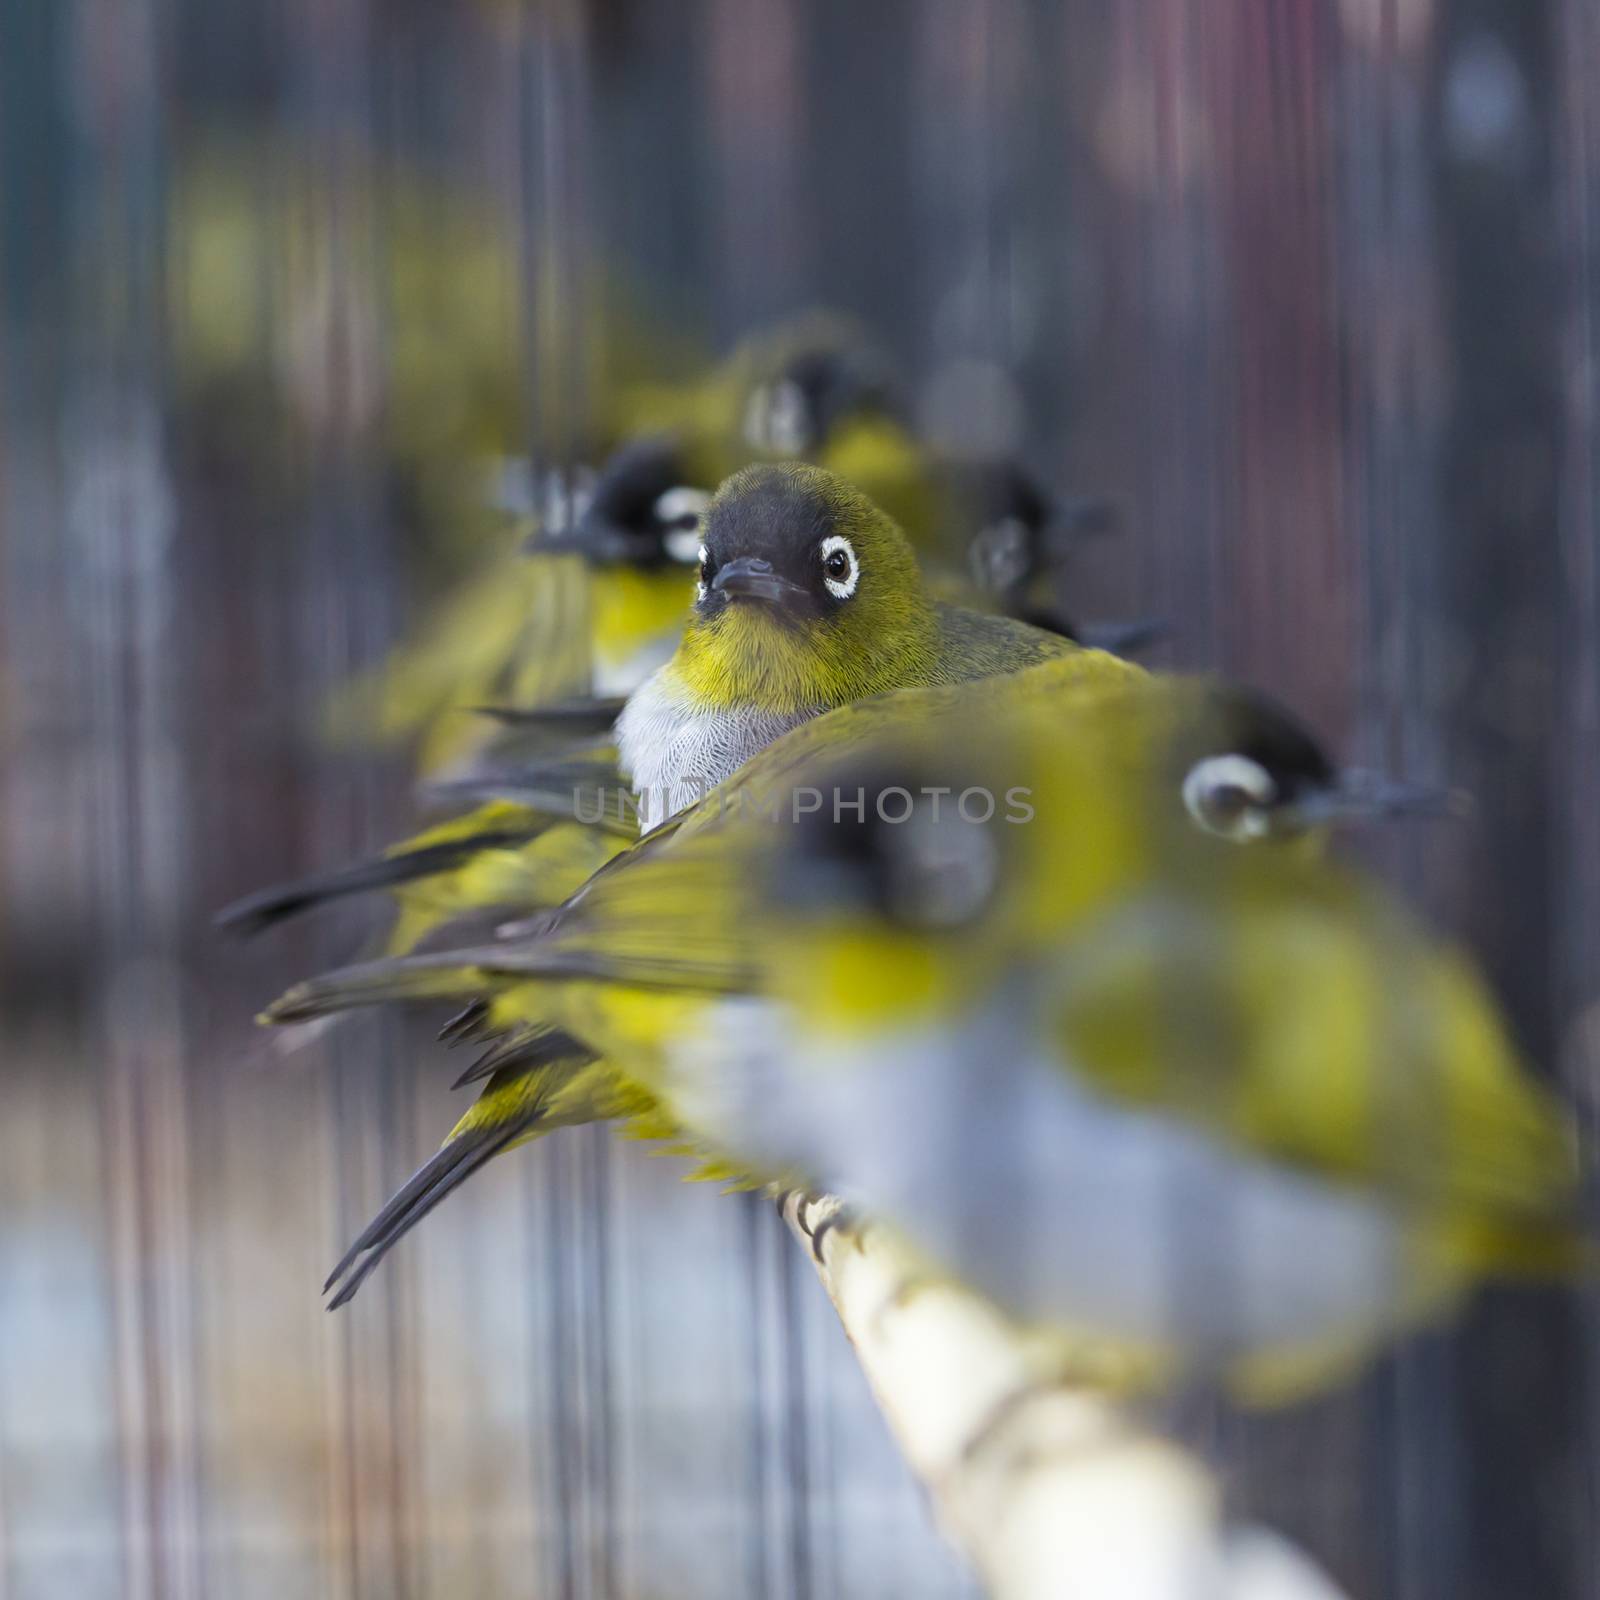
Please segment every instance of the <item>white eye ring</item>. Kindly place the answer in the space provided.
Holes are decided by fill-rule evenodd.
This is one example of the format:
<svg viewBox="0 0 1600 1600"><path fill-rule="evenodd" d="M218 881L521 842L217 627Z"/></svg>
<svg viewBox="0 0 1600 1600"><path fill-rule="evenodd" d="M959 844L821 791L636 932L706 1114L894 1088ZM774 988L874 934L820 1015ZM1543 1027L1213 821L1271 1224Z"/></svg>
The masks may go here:
<svg viewBox="0 0 1600 1600"><path fill-rule="evenodd" d="M1243 843L1265 836L1271 827L1267 809L1277 800L1277 786L1268 771L1254 760L1234 752L1202 759L1186 774L1182 787L1183 802L1190 815L1203 830L1233 842Z"/></svg>
<svg viewBox="0 0 1600 1600"><path fill-rule="evenodd" d="M695 527L670 529L662 538L663 551L670 561L683 565L690 565L699 561L704 547L699 544L699 528Z"/></svg>
<svg viewBox="0 0 1600 1600"><path fill-rule="evenodd" d="M698 522L710 504L711 495L704 490L689 486L678 486L664 492L653 505L653 517L662 525L680 527Z"/></svg>
<svg viewBox="0 0 1600 1600"><path fill-rule="evenodd" d="M851 598L858 587L860 572L858 559L849 540L841 535L832 535L823 540L819 553L824 569L824 583L830 594L841 600ZM833 555L841 551L847 556L848 570L843 578L834 578L827 573L827 563Z"/></svg>
<svg viewBox="0 0 1600 1600"><path fill-rule="evenodd" d="M754 389L747 400L743 423L745 442L756 450L782 456L797 456L806 452L812 443L805 396L799 385L791 379L784 379L772 384L763 384Z"/></svg>
<svg viewBox="0 0 1600 1600"><path fill-rule="evenodd" d="M668 559L683 564L703 560L704 547L700 542L701 520L710 502L710 495L702 490L687 486L679 486L664 492L653 505L652 513L657 523L663 527L662 548Z"/></svg>
<svg viewBox="0 0 1600 1600"><path fill-rule="evenodd" d="M696 588L696 602L701 601L705 598L707 590L704 573L708 557L707 547L701 542L697 547L695 556L698 567L699 576Z"/></svg>

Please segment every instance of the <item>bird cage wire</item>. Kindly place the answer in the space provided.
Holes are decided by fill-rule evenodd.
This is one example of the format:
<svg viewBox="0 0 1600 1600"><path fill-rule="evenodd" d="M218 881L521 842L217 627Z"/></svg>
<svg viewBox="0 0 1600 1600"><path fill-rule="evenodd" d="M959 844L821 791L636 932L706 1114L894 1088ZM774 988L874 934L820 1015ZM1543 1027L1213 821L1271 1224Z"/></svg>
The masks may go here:
<svg viewBox="0 0 1600 1600"><path fill-rule="evenodd" d="M1151 661L1262 683L1354 757L1473 793L1473 822L1372 836L1365 854L1483 959L1527 1049L1593 1119L1600 1036L1600 492L1596 488L1600 17L1588 0L1177 0L1090 9L1029 0L514 0L91 5L73 0L9 13L0 54L4 429L0 439L0 905L5 1034L0 1152L0 1596L503 1595L813 1599L977 1594L895 1451L827 1302L766 1199L680 1183L681 1166L597 1128L563 1132L489 1169L426 1222L346 1312L326 1317L316 1292L329 1261L455 1119L432 1030L359 1016L284 1055L248 1023L265 996L364 947L371 922L346 907L245 950L216 939L210 913L243 887L372 852L414 817L405 760L320 738L327 702L493 545L494 529L429 527L438 484L404 452L472 438L473 407L493 409L560 495L574 488L592 422L621 370L680 376L774 318L819 305L859 316L901 364L923 429L1020 453L1054 485L1112 494L1123 525L1072 567L1075 608L1169 620ZM1197 1400L1174 1419L1217 1465L1231 1506L1292 1536L1359 1597L1582 1596L1598 1570L1596 1308L1590 1292L1495 1290L1320 1402L1256 1416Z"/></svg>

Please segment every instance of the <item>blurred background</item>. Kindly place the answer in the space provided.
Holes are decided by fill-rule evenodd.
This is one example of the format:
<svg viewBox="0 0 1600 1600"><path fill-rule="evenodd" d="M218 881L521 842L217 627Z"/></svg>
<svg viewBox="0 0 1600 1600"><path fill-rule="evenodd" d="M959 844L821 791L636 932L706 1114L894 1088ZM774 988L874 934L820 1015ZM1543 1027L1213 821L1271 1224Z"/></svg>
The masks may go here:
<svg viewBox="0 0 1600 1600"><path fill-rule="evenodd" d="M820 305L860 316L900 362L922 426L1018 451L1047 484L1114 495L1123 524L1072 569L1080 614L1169 618L1158 664L1215 667L1270 687L1352 758L1476 793L1473 822L1375 837L1367 852L1487 963L1530 1055L1589 1108L1600 1063L1600 16L1590 0L1155 0L1120 8L1019 0L232 0L59 0L0 13L0 1600L321 1595L813 1600L972 1595L887 1438L824 1297L766 1203L679 1184L675 1163L584 1129L492 1165L411 1238L346 1313L324 1315L317 1285L350 1236L455 1119L432 1030L359 1023L280 1061L250 1019L288 981L357 950L368 923L342 911L241 947L212 933L213 910L250 887L370 852L413 818L407 759L331 745L321 734L329 692L400 639L453 579L505 547L483 466L506 455L578 459L619 382L693 372L772 317ZM1360 1596L1566 1599L1600 1583L1600 1315L1585 1296L1498 1292L1326 1402L1279 1415L1195 1417L1233 1507L1296 1536Z"/></svg>

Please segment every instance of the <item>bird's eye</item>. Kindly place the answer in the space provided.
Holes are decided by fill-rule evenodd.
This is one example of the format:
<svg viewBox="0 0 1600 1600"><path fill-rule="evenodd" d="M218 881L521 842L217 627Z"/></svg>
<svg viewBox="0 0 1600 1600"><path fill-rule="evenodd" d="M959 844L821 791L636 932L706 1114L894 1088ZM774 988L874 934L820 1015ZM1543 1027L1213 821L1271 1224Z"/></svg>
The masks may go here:
<svg viewBox="0 0 1600 1600"><path fill-rule="evenodd" d="M697 601L705 598L713 572L712 563L705 545L699 544L696 551L698 563L698 580L696 592Z"/></svg>
<svg viewBox="0 0 1600 1600"><path fill-rule="evenodd" d="M1209 757L1197 763L1185 776L1182 788L1184 804L1192 818L1206 831L1234 842L1245 842L1263 837L1270 829L1269 810L1278 798L1276 784L1266 769L1253 759L1234 753Z"/></svg>
<svg viewBox="0 0 1600 1600"><path fill-rule="evenodd" d="M908 828L892 837L887 888L890 913L907 926L932 930L957 928L975 921L987 908L1000 882L1000 858L990 828L967 821L947 808L937 818L920 805L913 810Z"/></svg>
<svg viewBox="0 0 1600 1600"><path fill-rule="evenodd" d="M824 810L807 815L793 833L792 846L778 857L775 887L778 898L803 915L806 908L848 906L862 915L885 918L905 928L927 933L967 928L988 912L1002 886L1002 859L997 832L984 811L969 814L954 796L984 796L986 790L947 784L937 788L919 785L914 774L902 768L880 779L863 772L838 772L831 792L840 799L830 822Z"/></svg>
<svg viewBox="0 0 1600 1600"><path fill-rule="evenodd" d="M655 502L651 514L661 530L662 549L668 559L687 565L699 559L703 548L700 543L701 522L711 497L702 490L684 486L665 491Z"/></svg>
<svg viewBox="0 0 1600 1600"><path fill-rule="evenodd" d="M847 538L834 534L823 541L820 550L825 585L830 594L840 600L848 599L855 593L859 580L859 565L853 548Z"/></svg>

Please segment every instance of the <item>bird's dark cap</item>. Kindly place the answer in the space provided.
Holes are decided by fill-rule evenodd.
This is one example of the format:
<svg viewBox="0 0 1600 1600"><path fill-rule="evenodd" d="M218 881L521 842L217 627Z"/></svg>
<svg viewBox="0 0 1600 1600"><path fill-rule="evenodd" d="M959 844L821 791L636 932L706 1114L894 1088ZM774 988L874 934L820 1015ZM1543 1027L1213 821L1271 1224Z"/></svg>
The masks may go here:
<svg viewBox="0 0 1600 1600"><path fill-rule="evenodd" d="M808 557L836 530L837 508L821 484L802 474L780 466L752 466L728 480L711 504L705 523L704 537L707 551L717 564L743 556L764 559L776 570L785 571L798 553Z"/></svg>

